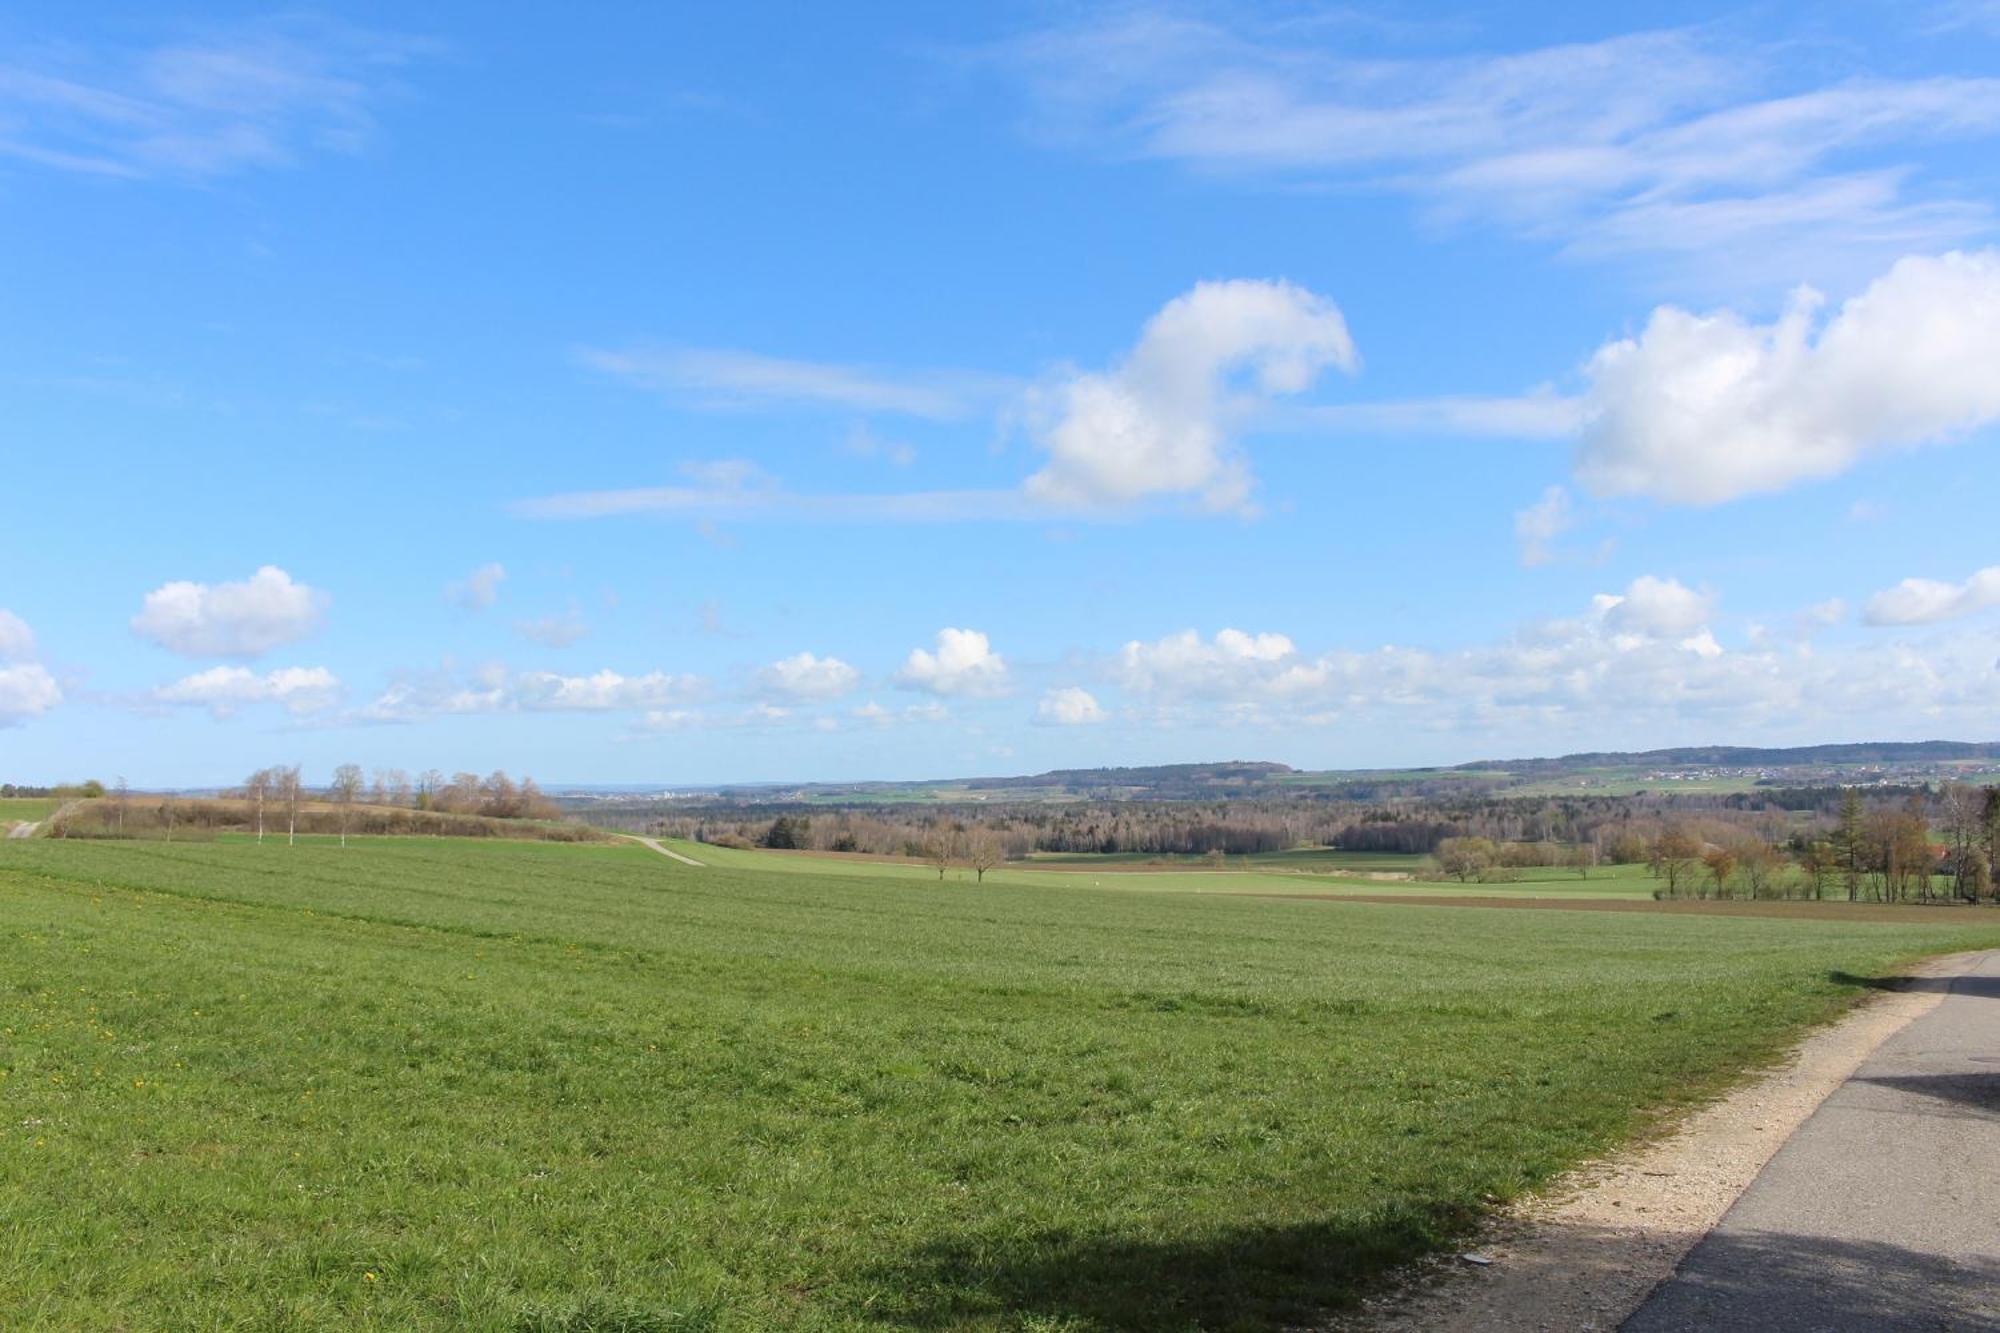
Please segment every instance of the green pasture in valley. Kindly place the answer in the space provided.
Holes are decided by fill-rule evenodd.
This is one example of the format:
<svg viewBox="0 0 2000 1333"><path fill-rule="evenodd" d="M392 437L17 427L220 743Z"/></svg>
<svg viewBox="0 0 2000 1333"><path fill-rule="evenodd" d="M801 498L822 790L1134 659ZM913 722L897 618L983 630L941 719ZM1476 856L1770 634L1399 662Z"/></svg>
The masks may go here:
<svg viewBox="0 0 2000 1333"><path fill-rule="evenodd" d="M1650 898L1660 883L1643 865L1596 866L1586 878L1562 867L1531 867L1509 872L1509 878L1488 883L1425 879L1368 878L1369 872L1432 873L1429 857L1303 849L1296 851L1228 858L1219 870L1197 857L1178 858L1147 855L1038 854L1024 861L1008 862L985 873L984 885L1096 889L1151 893L1223 893L1318 895L1333 893L1563 897ZM731 848L669 839L666 844L709 865L780 874L833 875L939 883L936 867L912 860L881 860L810 852ZM978 883L974 871L956 863L942 877L945 884Z"/></svg>
<svg viewBox="0 0 2000 1333"><path fill-rule="evenodd" d="M1164 1330L1289 1328L1350 1300L1387 1266L1452 1240L1473 1217L1773 1054L1914 954L2000 943L2000 914L1966 910L1964 926L1412 907L1080 888L1073 877L1014 872L984 886L827 862L775 873L759 860L686 867L638 847L385 839L285 844L0 841L0 1303L8 1329L487 1330L493 1333L689 1330Z"/></svg>

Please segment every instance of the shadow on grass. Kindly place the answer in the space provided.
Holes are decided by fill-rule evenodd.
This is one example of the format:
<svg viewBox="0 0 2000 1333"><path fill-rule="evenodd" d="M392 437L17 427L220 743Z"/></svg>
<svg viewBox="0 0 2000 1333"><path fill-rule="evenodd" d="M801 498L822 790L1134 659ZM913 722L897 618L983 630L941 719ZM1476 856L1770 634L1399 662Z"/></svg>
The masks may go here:
<svg viewBox="0 0 2000 1333"><path fill-rule="evenodd" d="M1841 1329L1841 1333L1900 1333L1905 1330L1950 1330L1956 1333L2000 1330L1993 1294L2000 1291L2000 1264L1989 1257L1953 1258L1883 1242L1844 1241L1771 1232L1715 1232L1700 1243L1681 1266L1621 1327L1622 1333L1686 1333L1689 1329L1730 1333L1802 1333Z"/></svg>
<svg viewBox="0 0 2000 1333"><path fill-rule="evenodd" d="M1412 1213L1355 1225L1313 1224L1233 1229L1160 1239L1104 1236L966 1237L935 1241L871 1276L897 1297L874 1317L905 1328L935 1330L990 1326L1035 1327L1108 1333L1142 1330L1169 1333L1216 1330L1237 1333L1294 1328L1349 1304L1360 1287L1395 1264L1434 1247L1454 1228L1446 1218L1424 1218Z"/></svg>

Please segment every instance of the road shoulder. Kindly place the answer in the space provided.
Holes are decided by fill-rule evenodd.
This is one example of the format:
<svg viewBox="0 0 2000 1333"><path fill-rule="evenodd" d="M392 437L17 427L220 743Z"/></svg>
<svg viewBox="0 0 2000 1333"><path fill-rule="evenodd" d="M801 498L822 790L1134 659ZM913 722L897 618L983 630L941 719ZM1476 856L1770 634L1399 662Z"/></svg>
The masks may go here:
<svg viewBox="0 0 2000 1333"><path fill-rule="evenodd" d="M1886 990L1802 1041L1783 1066L1692 1114L1668 1135L1573 1171L1551 1188L1506 1210L1457 1256L1433 1260L1415 1269L1395 1293L1376 1299L1334 1328L1399 1333L1507 1333L1549 1329L1612 1330L1638 1308L1725 1215L1796 1129L1886 1041L1943 1002L1943 986ZM1932 959L1911 971L1918 978L1942 978L1960 973L1978 953Z"/></svg>

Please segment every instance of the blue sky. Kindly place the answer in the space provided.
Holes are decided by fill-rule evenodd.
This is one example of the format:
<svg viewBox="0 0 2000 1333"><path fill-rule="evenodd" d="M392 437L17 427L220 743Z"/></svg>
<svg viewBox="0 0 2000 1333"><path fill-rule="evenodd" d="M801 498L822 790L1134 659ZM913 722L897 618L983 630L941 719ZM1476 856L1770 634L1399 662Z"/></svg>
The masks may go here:
<svg viewBox="0 0 2000 1333"><path fill-rule="evenodd" d="M1675 743L2000 736L1999 264L2000 11L1989 5L1338 7L1020 5L672 8L358 5L305 11L23 3L0 19L0 450L0 779L127 775L135 784L220 784L267 763L524 770L552 783L917 777L1237 756L1342 768Z"/></svg>

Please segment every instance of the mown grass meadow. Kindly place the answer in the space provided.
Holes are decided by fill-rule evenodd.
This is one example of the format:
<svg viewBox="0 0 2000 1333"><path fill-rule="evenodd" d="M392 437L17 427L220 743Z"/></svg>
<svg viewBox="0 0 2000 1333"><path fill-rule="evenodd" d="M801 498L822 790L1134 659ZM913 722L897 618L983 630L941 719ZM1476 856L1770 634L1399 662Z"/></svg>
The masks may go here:
<svg viewBox="0 0 2000 1333"><path fill-rule="evenodd" d="M380 839L283 845L25 841L0 844L0 1300L8 1328L621 1330L858 1329L1279 1329L1340 1303L1389 1264L1444 1241L1477 1212L1644 1126L1648 1109L1696 1096L1854 998L1854 984L1918 953L2000 943L2000 923L1885 925L1304 902L678 865L641 848Z"/></svg>

